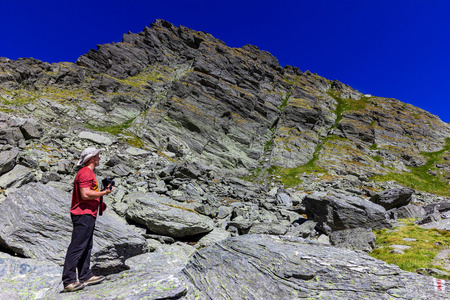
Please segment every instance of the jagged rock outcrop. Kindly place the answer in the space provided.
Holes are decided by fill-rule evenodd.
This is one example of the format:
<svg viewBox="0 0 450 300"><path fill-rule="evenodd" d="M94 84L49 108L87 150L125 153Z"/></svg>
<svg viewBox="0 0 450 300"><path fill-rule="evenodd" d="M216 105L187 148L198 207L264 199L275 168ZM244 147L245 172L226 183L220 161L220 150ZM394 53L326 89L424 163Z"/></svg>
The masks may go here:
<svg viewBox="0 0 450 300"><path fill-rule="evenodd" d="M387 210L395 208L399 208L403 206L407 205L412 201L411 197L414 191L409 188L405 188L401 189L392 189L384 191L371 197L370 200L371 201L382 206Z"/></svg>
<svg viewBox="0 0 450 300"><path fill-rule="evenodd" d="M104 198L110 208L98 220L93 267L99 272L109 275L130 267L132 272L114 274L100 287L92 287L83 292L84 299L132 297L141 298L219 299L247 294L251 299L273 294L275 298L310 297L387 299L391 297L424 299L431 295L437 300L443 295L430 288L432 279L404 272L350 249L369 251L374 247L373 229L391 227L391 219L415 216L425 223L446 218L448 198L405 188L396 182L376 182L372 176L393 173L410 174L419 167L426 169L428 180L441 183L450 179L450 127L436 116L398 100L362 94L349 86L291 66L281 67L274 56L252 45L234 48L206 33L158 20L141 32L124 34L122 42L100 45L79 58L76 63L48 63L29 58L11 60L0 57L0 208L5 214L0 214L0 250L34 259L0 257L0 284L7 289L0 297L60 299L55 290L61 273L53 263L38 261L43 258L61 264L70 237L69 200L65 205L60 199L69 198L77 161L82 150L88 147L103 148L101 165L96 169L97 178L110 177L116 180L115 192ZM5 278L18 277L29 279L29 287ZM50 281L51 291L33 279ZM407 292L405 287L408 280L415 285ZM48 270L46 277L39 277L41 270ZM156 252L133 257L148 250ZM314 239L331 245L316 244Z"/></svg>
<svg viewBox="0 0 450 300"><path fill-rule="evenodd" d="M333 299L408 299L446 299L447 295L435 287L435 278L402 271L397 267L372 258L364 253L341 249L296 238L291 239L260 235L247 235L225 240L213 246L204 248L192 255L191 251L182 247L169 251L163 249L159 252L145 254L126 260L130 270L122 273L111 275L101 285L91 286L79 292L67 294L61 294L60 276L61 268L53 263L13 257L0 253L0 283L3 287L0 291L0 297L9 297L8 299L71 299L115 299L122 297L133 299L149 298L154 299L262 299L324 298Z"/></svg>
<svg viewBox="0 0 450 300"><path fill-rule="evenodd" d="M179 203L167 197L164 197L155 193L151 194L137 193L132 193L127 195L124 201L129 206L126 210L126 218L145 226L152 232L158 234L174 237L187 237L207 233L213 230L214 225L211 219L196 212L193 205Z"/></svg>
<svg viewBox="0 0 450 300"><path fill-rule="evenodd" d="M18 191L12 193L0 204L0 208L3 212L0 217L0 244L3 248L7 248L24 257L39 259L45 259L62 265L70 240L72 229L72 224L68 210L70 208L71 196L67 193L55 188L37 183L22 186ZM127 258L146 252L146 246L145 239L131 228L121 219L113 213L105 213L105 215L98 218L95 233L93 251L93 268L101 270L105 273L115 272L124 268L124 262Z"/></svg>
<svg viewBox="0 0 450 300"><path fill-rule="evenodd" d="M329 234L333 231L356 228L371 228L375 229L390 228L391 225L386 215L386 210L381 206L354 196L347 196L340 194L335 194L316 192L304 198L303 202L306 208L308 218L318 222L318 228L325 233Z"/></svg>
<svg viewBox="0 0 450 300"><path fill-rule="evenodd" d="M441 150L450 134L449 127L435 116L398 100L364 95L337 81L331 81L310 72L301 72L298 68L290 66L282 68L271 54L250 45L239 48L231 48L209 34L192 30L182 26L176 27L166 21L158 20L141 32L124 34L122 43L100 45L79 58L76 63L49 64L30 59L12 60L2 59L0 63L1 84L8 92L0 92L5 103L14 103L13 98L25 104L26 113L47 121L74 125L86 123L96 127L114 126L148 147L152 145L176 151L173 143L176 139L184 149L176 154L182 159L198 160L239 173L257 167L260 161L270 165L293 168L304 164L314 158L318 166L338 174L360 174L366 176L385 173L389 167L402 172L408 166L423 165L427 159L420 153ZM14 140L14 133L10 132L10 139Z"/></svg>
<svg viewBox="0 0 450 300"><path fill-rule="evenodd" d="M188 298L199 297L203 299L286 299L302 298L317 299L390 299L394 297L401 299L445 299L446 295L435 290L432 278L402 271L398 267L381 262L363 254L349 250L338 249L334 247L312 243L299 239L292 240L258 235L248 235L237 238L228 239L214 246L202 249L193 256L183 272L195 289L187 294Z"/></svg>

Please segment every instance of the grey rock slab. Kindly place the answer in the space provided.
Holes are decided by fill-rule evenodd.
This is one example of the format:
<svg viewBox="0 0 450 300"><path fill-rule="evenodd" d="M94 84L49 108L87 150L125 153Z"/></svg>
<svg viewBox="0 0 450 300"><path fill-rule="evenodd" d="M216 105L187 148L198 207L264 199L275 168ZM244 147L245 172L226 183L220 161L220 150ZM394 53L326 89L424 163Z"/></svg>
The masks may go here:
<svg viewBox="0 0 450 300"><path fill-rule="evenodd" d="M303 222L299 223L294 223L294 224L289 230L287 234L288 235L295 236L303 238L307 238L311 236L313 236L317 234L315 227L317 226L317 222L315 222L311 220L303 220Z"/></svg>
<svg viewBox="0 0 450 300"><path fill-rule="evenodd" d="M12 170L16 164L16 159L19 153L20 152L16 149L12 149L14 150L5 151L1 151L0 154L0 175L1 175L8 172Z"/></svg>
<svg viewBox="0 0 450 300"><path fill-rule="evenodd" d="M307 212L308 218L318 222L320 229L326 233L336 230L340 230L354 228L372 228L376 229L387 228L392 228L386 216L386 211L382 206L354 196L348 196L343 194L335 193L315 192L305 197L303 201Z"/></svg>
<svg viewBox="0 0 450 300"><path fill-rule="evenodd" d="M126 149L126 153L133 156L146 156L151 154L151 152L143 149L132 147L130 147Z"/></svg>
<svg viewBox="0 0 450 300"><path fill-rule="evenodd" d="M26 257L33 258L46 259L62 265L71 238L72 224L69 211L71 200L70 194L59 189L39 183L31 183L12 193L0 204L0 244L4 247ZM103 215L98 217L94 237L94 244L92 252L93 262L93 267L105 273L113 272L123 268L125 259L145 252L146 240L136 232L122 219L107 209Z"/></svg>
<svg viewBox="0 0 450 300"><path fill-rule="evenodd" d="M287 226L281 224L275 223L254 223L249 230L248 234L261 234L280 235L284 235L288 230Z"/></svg>
<svg viewBox="0 0 450 300"><path fill-rule="evenodd" d="M23 135L26 140L34 139L38 139L42 137L43 135L43 130L40 124L34 119L26 119L20 127L20 129Z"/></svg>
<svg viewBox="0 0 450 300"><path fill-rule="evenodd" d="M353 228L337 231L335 231L330 234L330 240L331 244L341 248L345 248L353 250L360 250L368 252L371 252L374 247L375 249L375 243L376 237L372 230L367 228Z"/></svg>
<svg viewBox="0 0 450 300"><path fill-rule="evenodd" d="M11 300L34 299L46 299L45 294L52 293L58 291L58 286L61 280L62 267L49 261L43 260L37 260L15 257L5 253L0 253L0 299Z"/></svg>
<svg viewBox="0 0 450 300"><path fill-rule="evenodd" d="M0 188L7 189L11 187L17 187L19 186L36 180L30 169L21 165L16 165L12 170L5 174L3 174L0 178Z"/></svg>
<svg viewBox="0 0 450 300"><path fill-rule="evenodd" d="M88 300L105 299L178 299L187 293L188 285L180 272L188 260L188 256L179 258L178 254L168 251L163 253L152 253L141 255L127 261L130 269L124 272L107 276L106 280L99 285L89 286L79 291L71 293L62 293L63 287L61 280L62 268L51 262L13 257L0 253L0 299L16 300L31 299L84 299Z"/></svg>
<svg viewBox="0 0 450 300"><path fill-rule="evenodd" d="M216 243L231 237L231 236L230 232L220 228L214 228L213 231L212 231L203 237L195 244L195 248L199 249L210 246Z"/></svg>
<svg viewBox="0 0 450 300"><path fill-rule="evenodd" d="M135 192L125 195L124 202L128 203L128 208L126 211L126 217L133 221L146 226L151 231L158 234L174 237L181 237L190 236L207 233L213 230L214 226L213 221L209 218L194 211L195 205L188 203L180 203L168 197L152 193Z"/></svg>
<svg viewBox="0 0 450 300"><path fill-rule="evenodd" d="M260 235L246 235L225 240L210 247L204 248L195 253L183 271L187 279L192 285L185 298L192 299L197 296L201 299L362 299L447 299L448 295L435 289L433 278L403 271L398 267L373 258L364 253L318 244L302 239Z"/></svg>
<svg viewBox="0 0 450 300"><path fill-rule="evenodd" d="M421 228L430 229L434 228L440 230L445 230L449 231L450 229L450 219L443 219L443 220L432 222L422 225L420 225Z"/></svg>
<svg viewBox="0 0 450 300"><path fill-rule="evenodd" d="M78 137L81 139L89 140L90 141L101 145L110 146L113 142L110 138L100 134L84 131L83 131L78 134Z"/></svg>
<svg viewBox="0 0 450 300"><path fill-rule="evenodd" d="M411 248L410 246L406 245L390 245L389 248L402 250L406 250Z"/></svg>
<svg viewBox="0 0 450 300"><path fill-rule="evenodd" d="M417 240L418 239L410 238L404 238L401 240L408 242L416 242Z"/></svg>
<svg viewBox="0 0 450 300"><path fill-rule="evenodd" d="M408 218L420 218L425 217L426 213L425 209L421 206L412 204L408 204L399 208L396 210L397 218L401 219Z"/></svg>
<svg viewBox="0 0 450 300"><path fill-rule="evenodd" d="M292 206L293 204L293 203L289 195L285 193L280 193L276 195L277 203L277 204L287 206Z"/></svg>
<svg viewBox="0 0 450 300"><path fill-rule="evenodd" d="M394 188L382 192L371 197L370 201L371 201L382 206L388 210L394 208L398 208L405 205L410 204L414 190L409 188Z"/></svg>

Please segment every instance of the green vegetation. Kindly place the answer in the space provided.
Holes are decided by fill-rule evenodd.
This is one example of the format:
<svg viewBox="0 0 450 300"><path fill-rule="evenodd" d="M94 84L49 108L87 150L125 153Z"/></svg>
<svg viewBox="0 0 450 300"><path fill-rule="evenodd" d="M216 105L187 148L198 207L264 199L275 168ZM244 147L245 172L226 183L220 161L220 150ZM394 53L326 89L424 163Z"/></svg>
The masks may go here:
<svg viewBox="0 0 450 300"><path fill-rule="evenodd" d="M112 78L124 84L135 87L139 87L148 85L148 82L155 82L162 76L160 72L151 70L150 68L147 68L137 75L132 77L129 77L125 79L122 79Z"/></svg>
<svg viewBox="0 0 450 300"><path fill-rule="evenodd" d="M284 97L282 104L277 108L281 111L285 110L284 109L287 105L290 95L290 91L285 95L285 99Z"/></svg>
<svg viewBox="0 0 450 300"><path fill-rule="evenodd" d="M267 170L270 175L275 176L279 176L281 181L285 187L293 187L301 183L301 181L298 176L299 174L306 173L322 173L327 171L322 168L314 164L317 159L316 154L309 162L303 165L293 168L285 168L274 166L271 167Z"/></svg>
<svg viewBox="0 0 450 300"><path fill-rule="evenodd" d="M279 177L282 183L287 187L292 187L298 185L302 181L298 178L298 174L307 173L327 173L327 170L317 165L316 164L323 145L328 141L338 137L331 136L326 137L319 142L310 161L303 165L295 168L285 168L273 166L267 170L270 175ZM336 100L338 104L334 113L335 113L337 117L334 124L330 129L336 128L338 123L342 118L343 111L354 110L363 110L368 102L366 97L361 98L360 100L344 99L340 98L332 92L327 93ZM278 109L284 108L283 104Z"/></svg>
<svg viewBox="0 0 450 300"><path fill-rule="evenodd" d="M266 142L264 149L264 151L267 151L272 148L273 144L274 144L273 140L269 140L271 141Z"/></svg>
<svg viewBox="0 0 450 300"><path fill-rule="evenodd" d="M314 152L312 159L304 165L293 168L285 168L276 166L272 166L266 171L273 177L277 177L285 187L293 187L301 183L298 174L307 173L327 173L327 170L315 164L319 158L319 154L324 144L329 141L338 137L336 137L331 135L326 137L319 142ZM354 110L363 110L368 102L369 97L363 97L359 100L346 99L342 99L332 92L327 93L336 100L338 104L334 113L335 113L337 117L334 124L330 129L336 128L338 123L342 118L343 111ZM278 107L281 111L287 104L287 100L290 98L288 93L282 104ZM265 149L273 145L270 143L266 143ZM377 149L377 144L372 145L372 149ZM258 172L260 177L262 172L260 169ZM299 80L297 77L293 83ZM255 177L256 175L250 176Z"/></svg>
<svg viewBox="0 0 450 300"><path fill-rule="evenodd" d="M126 130L131 126L131 125L134 120L134 118L129 120L128 120L121 124L109 126L97 127L86 123L86 127L93 130L102 132L106 132L115 135L122 135L124 140L131 146L139 148L142 148L144 144L142 140L138 137L136 135L132 134Z"/></svg>
<svg viewBox="0 0 450 300"><path fill-rule="evenodd" d="M418 190L443 196L450 196L450 190L448 186L448 181L444 176L439 174L436 176L429 174L429 170L435 170L435 163L442 161L442 154L445 152L450 150L450 140L449 137L446 141L446 145L440 151L432 152L420 152L421 155L428 159L424 165L416 167L408 167L412 172L402 172L404 173L391 172L384 175L374 176L370 179L377 181L389 181L393 180L402 185Z"/></svg>
<svg viewBox="0 0 450 300"><path fill-rule="evenodd" d="M37 98L37 94L31 91L26 90L24 89L20 89L12 91L1 88L3 96L0 93L0 103L4 104L5 105L10 105L18 107L21 107L33 101ZM8 100L8 98L10 99L12 100Z"/></svg>
<svg viewBox="0 0 450 300"><path fill-rule="evenodd" d="M126 129L128 129L131 125L134 120L135 119L130 119L121 124L120 124L109 126L98 127L88 124L85 125L90 129L97 131L106 132L114 135L121 134L125 134Z"/></svg>
<svg viewBox="0 0 450 300"><path fill-rule="evenodd" d="M381 156L377 155L374 157L373 156L373 160L377 162L381 162L383 159Z"/></svg>
<svg viewBox="0 0 450 300"><path fill-rule="evenodd" d="M370 255L375 258L385 261L385 262L397 265L402 269L408 271L413 272L420 268L433 268L445 271L441 266L431 264L436 254L446 247L450 246L450 231L441 231L434 229L424 229L414 224L412 219L399 220L405 225L397 227L392 230L384 229L375 231L377 238L376 243L377 247ZM390 245L407 245L411 248L404 250L404 254L397 254L391 253L392 248L389 248ZM402 240L405 238L417 239L413 242ZM440 277L446 279L450 279L450 276Z"/></svg>
<svg viewBox="0 0 450 300"><path fill-rule="evenodd" d="M363 97L362 96L360 100L347 99L343 99L335 94L335 93L331 91L327 93L329 95L336 100L338 104L335 111L337 118L335 125L337 125L342 118L342 114L346 111L355 110L364 110L368 102L369 97Z"/></svg>

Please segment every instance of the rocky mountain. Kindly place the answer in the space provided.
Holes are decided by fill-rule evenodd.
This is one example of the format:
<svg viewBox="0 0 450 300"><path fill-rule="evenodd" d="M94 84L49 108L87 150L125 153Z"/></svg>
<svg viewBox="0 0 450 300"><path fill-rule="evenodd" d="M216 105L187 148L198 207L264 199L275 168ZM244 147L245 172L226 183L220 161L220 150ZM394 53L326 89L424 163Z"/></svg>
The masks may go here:
<svg viewBox="0 0 450 300"><path fill-rule="evenodd" d="M436 279L403 271L366 255L374 246L373 229L390 228L397 217L415 217L426 223L444 218L449 209L446 188L450 174L450 126L432 114L398 100L363 94L336 80L332 81L294 66L281 67L274 56L251 45L233 49L209 34L158 20L141 32L124 34L122 43L99 45L73 63L48 63L30 58L12 60L0 58L0 248L0 299L55 299L77 297L114 299L122 297L129 299L282 299L327 297L333 299L392 299L430 299L447 299L444 291L435 287ZM58 286L62 262L70 236L71 227L68 210L76 163L82 150L92 146L104 149L97 178L113 177L117 185L114 192L105 200L109 208L97 222L93 266L96 272L109 275L103 287L92 287L74 295L59 294Z"/></svg>

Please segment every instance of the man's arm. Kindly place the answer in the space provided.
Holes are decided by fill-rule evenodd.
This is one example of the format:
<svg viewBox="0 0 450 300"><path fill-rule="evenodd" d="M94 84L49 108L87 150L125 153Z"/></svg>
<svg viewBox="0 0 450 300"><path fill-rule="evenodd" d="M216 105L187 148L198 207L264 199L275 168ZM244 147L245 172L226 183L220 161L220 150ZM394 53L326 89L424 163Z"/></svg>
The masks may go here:
<svg viewBox="0 0 450 300"><path fill-rule="evenodd" d="M80 190L81 198L84 200L94 200L100 197L110 193L112 192L112 188L110 189L105 189L104 191L98 192L93 190L89 188L80 188Z"/></svg>

